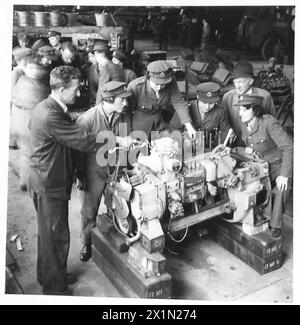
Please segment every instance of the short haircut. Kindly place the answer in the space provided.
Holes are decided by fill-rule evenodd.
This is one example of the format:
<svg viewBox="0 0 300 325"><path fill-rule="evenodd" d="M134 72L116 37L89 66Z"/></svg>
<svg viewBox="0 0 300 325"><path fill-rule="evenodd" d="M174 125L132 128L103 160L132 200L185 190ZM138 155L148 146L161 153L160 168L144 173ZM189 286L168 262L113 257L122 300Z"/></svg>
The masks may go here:
<svg viewBox="0 0 300 325"><path fill-rule="evenodd" d="M61 46L62 51L66 50L64 49L69 49L73 54L77 54L77 49L71 42L67 41L65 42L63 42Z"/></svg>
<svg viewBox="0 0 300 325"><path fill-rule="evenodd" d="M253 113L255 117L259 118L262 117L265 113L265 112L262 106L258 104L252 104Z"/></svg>
<svg viewBox="0 0 300 325"><path fill-rule="evenodd" d="M79 69L71 66L60 66L53 69L50 74L50 85L51 89L55 90L60 88L62 87L67 88L71 81L76 79L81 80L81 74Z"/></svg>
<svg viewBox="0 0 300 325"><path fill-rule="evenodd" d="M101 101L104 101L108 103L112 103L110 104L114 103L114 101L116 97L112 97L104 98L101 96Z"/></svg>

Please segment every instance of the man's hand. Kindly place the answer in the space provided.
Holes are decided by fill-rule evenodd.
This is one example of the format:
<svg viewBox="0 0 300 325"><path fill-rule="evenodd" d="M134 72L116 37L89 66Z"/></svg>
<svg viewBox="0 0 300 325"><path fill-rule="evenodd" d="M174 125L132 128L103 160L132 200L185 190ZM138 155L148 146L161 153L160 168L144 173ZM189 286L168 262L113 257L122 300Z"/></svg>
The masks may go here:
<svg viewBox="0 0 300 325"><path fill-rule="evenodd" d="M119 145L123 147L129 148L131 146L135 144L140 144L140 141L137 140L132 138L131 136L126 136L128 137L116 137L116 139Z"/></svg>
<svg viewBox="0 0 300 325"><path fill-rule="evenodd" d="M188 135L191 139L195 139L196 137L196 131L192 125L190 124L192 123L187 123L183 124L185 125L187 133L188 133Z"/></svg>
<svg viewBox="0 0 300 325"><path fill-rule="evenodd" d="M276 184L277 188L281 191L286 191L288 186L288 177L280 176L279 175L276 179Z"/></svg>

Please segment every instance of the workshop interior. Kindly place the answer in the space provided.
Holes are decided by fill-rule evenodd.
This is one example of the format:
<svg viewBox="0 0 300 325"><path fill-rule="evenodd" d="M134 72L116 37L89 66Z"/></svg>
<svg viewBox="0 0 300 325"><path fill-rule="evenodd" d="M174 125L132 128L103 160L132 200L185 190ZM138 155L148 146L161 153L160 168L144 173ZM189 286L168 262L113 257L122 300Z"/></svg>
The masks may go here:
<svg viewBox="0 0 300 325"><path fill-rule="evenodd" d="M295 6L143 6L13 5L11 36L12 51L11 70L15 79L11 92L7 221L5 294L65 295L122 298L167 299L182 299L199 301L293 303L293 173ZM106 130L116 137L116 141L105 143L106 155L113 162L99 179L101 189L88 192L76 173L77 155L83 157L87 186L92 183L100 153L92 155L91 143L79 146L84 154L75 146L85 137L91 141L92 131L82 131L80 123L92 116L100 106ZM72 103L67 101L67 92L54 76L54 72L60 73L60 67L66 68L64 73L81 70L80 85ZM87 216L84 222L82 215L90 213L89 199L94 195L100 206L89 230L89 240L82 247L83 223L92 221ZM114 130L115 116L130 116L131 133L126 133L126 144ZM54 224L48 229L45 221L59 214L59 203L51 204L51 199L65 203L67 226ZM107 77L114 66L135 75L130 81ZM111 121L105 112L116 104L121 97L124 108L121 114L114 108ZM157 116L148 135L146 126L134 129L135 124L145 125ZM57 107L67 110L53 120L47 124ZM103 68L100 58L105 52L111 68ZM244 93L237 95L239 82L250 85ZM70 198L62 198L62 187L70 187ZM31 178L34 169L35 181L26 181L25 164ZM251 125L243 122L250 110L253 114ZM171 127L176 113L180 126ZM188 123L182 121L183 109L188 115ZM56 268L60 254L65 254L60 266ZM147 136L134 135L137 130L145 131ZM67 61L65 51L71 52L71 61ZM206 112L201 111L201 103L208 107ZM48 270L43 265L47 255ZM57 37L60 46L51 42ZM227 121L225 127L218 114ZM96 91L91 95L92 81ZM98 122L90 120L94 127Z"/></svg>

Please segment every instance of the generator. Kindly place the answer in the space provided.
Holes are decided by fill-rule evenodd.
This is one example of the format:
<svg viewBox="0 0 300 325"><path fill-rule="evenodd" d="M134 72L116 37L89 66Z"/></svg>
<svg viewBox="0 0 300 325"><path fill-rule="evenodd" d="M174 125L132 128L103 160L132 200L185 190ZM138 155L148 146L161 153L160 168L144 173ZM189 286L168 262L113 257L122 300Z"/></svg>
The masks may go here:
<svg viewBox="0 0 300 325"><path fill-rule="evenodd" d="M182 147L175 138L170 136L159 138L147 144L150 150L150 154L140 153L132 168L125 168L117 172L115 176L107 186L105 196L105 203L107 207L107 215L111 220L117 230L126 240L129 246L138 241L147 253L162 252L167 237L175 240L176 234L181 233L183 238L191 227L212 218L222 218L228 222L242 223L243 229L248 234L267 225L271 215L271 188L269 178L268 163L252 153L248 153L244 148L230 148L223 144L206 153L204 149L205 133L200 131L200 135L187 146L187 139L182 142ZM191 150L187 148L194 148L197 139L196 150Z"/></svg>

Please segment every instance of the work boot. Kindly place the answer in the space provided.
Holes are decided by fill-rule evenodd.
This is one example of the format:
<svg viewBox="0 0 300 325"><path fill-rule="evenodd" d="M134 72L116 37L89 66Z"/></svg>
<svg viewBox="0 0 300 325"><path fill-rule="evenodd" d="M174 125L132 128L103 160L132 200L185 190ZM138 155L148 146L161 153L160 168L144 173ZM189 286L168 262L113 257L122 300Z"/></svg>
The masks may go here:
<svg viewBox="0 0 300 325"><path fill-rule="evenodd" d="M279 228L273 228L271 227L270 229L272 237L275 238L279 238L281 235L281 229Z"/></svg>
<svg viewBox="0 0 300 325"><path fill-rule="evenodd" d="M91 257L91 246L90 244L88 245L84 245L81 250L80 253L80 260L84 262L88 261Z"/></svg>

